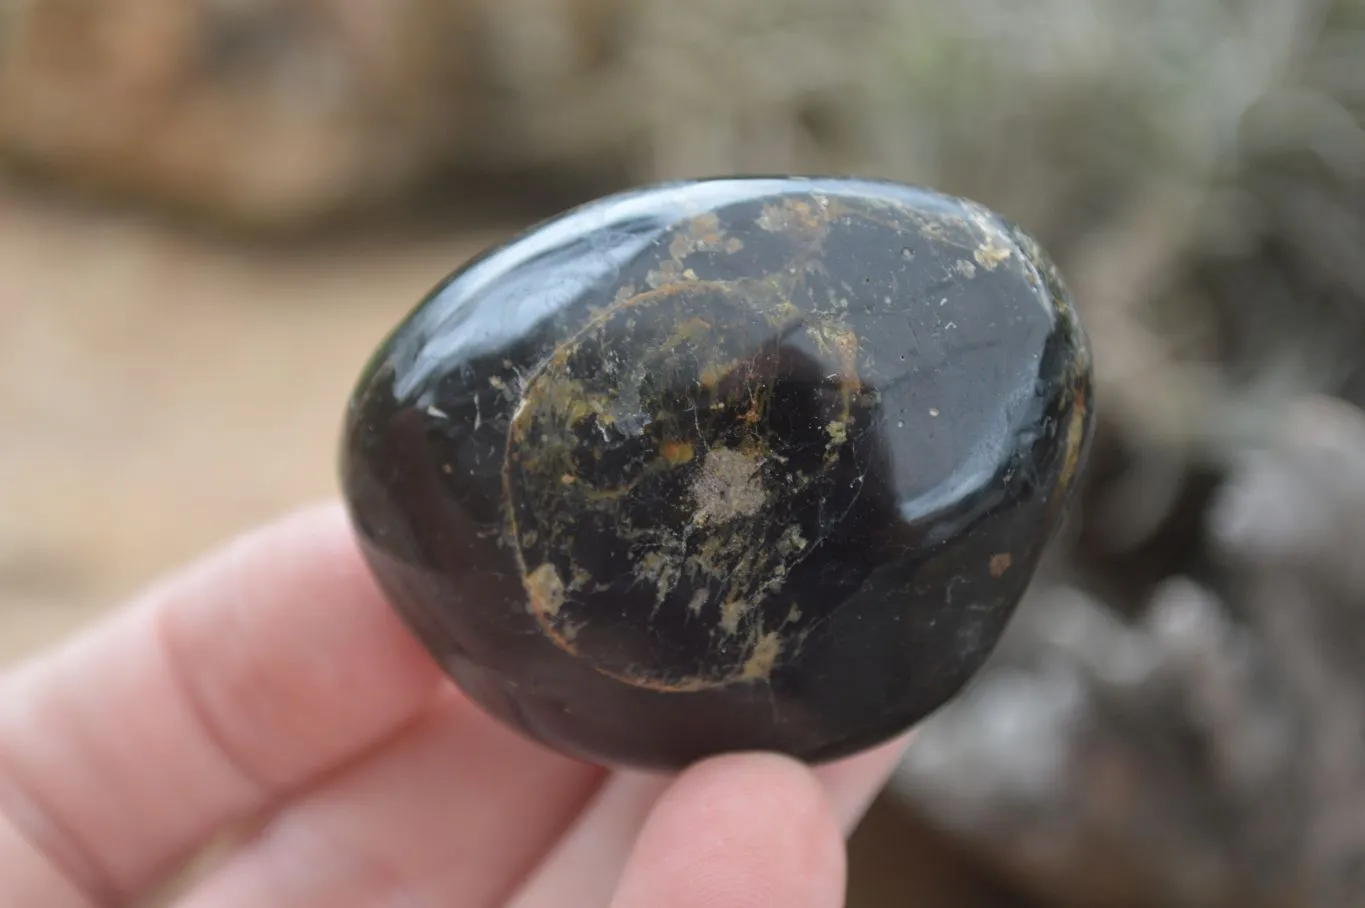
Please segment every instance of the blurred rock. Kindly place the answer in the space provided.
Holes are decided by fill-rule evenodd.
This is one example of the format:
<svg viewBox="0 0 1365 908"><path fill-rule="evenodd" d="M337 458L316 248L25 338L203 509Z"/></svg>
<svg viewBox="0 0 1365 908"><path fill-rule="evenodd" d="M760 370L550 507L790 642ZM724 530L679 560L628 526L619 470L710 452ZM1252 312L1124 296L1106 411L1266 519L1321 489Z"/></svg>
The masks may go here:
<svg viewBox="0 0 1365 908"><path fill-rule="evenodd" d="M1164 228L1183 227L1211 174L1228 153L1244 110L1279 82L1317 26L1316 0L1054 0L1022 6L1009 0L701 0L409 0L383 4L327 0L110 0L29 0L0 7L0 149L65 181L103 186L254 225L305 223L376 200L392 200L448 167L513 172L545 169L579 177L607 175L621 183L737 172L848 172L926 183L975 197L1029 225L1050 248L1074 244L1137 200L1157 198ZM1183 245L1174 235L1161 244L1162 255Z"/></svg>
<svg viewBox="0 0 1365 908"><path fill-rule="evenodd" d="M1245 453L1208 510L1207 525L1218 592L1177 576L1160 585L1139 621L1125 625L1104 606L1066 587L1043 590L1025 606L992 665L960 700L923 725L892 787L907 808L1006 871L1025 890L1055 905L1182 908L1365 905L1365 609L1365 581L1358 541L1365 538L1365 414L1339 401L1308 397L1287 408L1274 444Z"/></svg>
<svg viewBox="0 0 1365 908"><path fill-rule="evenodd" d="M190 210L210 219L261 229L311 223L336 212L387 200L448 156L463 132L469 73L460 49L470 4L459 0L398 0L383 3L295 0L144 0L93 4L84 0L32 0L0 6L0 149L15 161L68 182Z"/></svg>

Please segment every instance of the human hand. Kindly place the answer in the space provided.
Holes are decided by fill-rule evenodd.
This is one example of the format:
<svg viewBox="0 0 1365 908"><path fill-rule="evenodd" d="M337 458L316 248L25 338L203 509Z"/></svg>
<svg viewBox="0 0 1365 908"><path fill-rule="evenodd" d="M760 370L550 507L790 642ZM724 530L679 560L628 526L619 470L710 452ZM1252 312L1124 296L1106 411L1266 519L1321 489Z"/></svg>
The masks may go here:
<svg viewBox="0 0 1365 908"><path fill-rule="evenodd" d="M774 754L729 755L704 762L675 777L601 770L541 749L491 720L448 683L381 598L360 557L339 506L308 509L252 534L165 581L91 630L0 677L0 905L16 908L68 908L130 904L225 829L249 823L246 841L177 903L184 908L496 906L574 908L593 906L771 906L821 908L843 904L846 834L860 816L899 754L898 742L814 771Z"/></svg>

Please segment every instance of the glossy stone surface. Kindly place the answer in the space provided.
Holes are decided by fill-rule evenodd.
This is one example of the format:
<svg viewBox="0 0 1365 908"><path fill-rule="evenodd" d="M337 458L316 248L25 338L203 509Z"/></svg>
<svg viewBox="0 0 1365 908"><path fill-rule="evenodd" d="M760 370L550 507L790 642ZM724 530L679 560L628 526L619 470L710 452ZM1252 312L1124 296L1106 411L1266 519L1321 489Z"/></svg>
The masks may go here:
<svg viewBox="0 0 1365 908"><path fill-rule="evenodd" d="M600 763L674 768L718 751L771 748L814 762L844 756L901 732L957 692L993 647L1062 517L1091 435L1090 364L1084 335L1056 272L1031 239L973 203L895 184L831 179L731 179L659 186L603 199L545 223L455 272L392 333L366 368L349 407L342 457L343 487L368 560L395 607L455 681L495 716L552 747Z"/></svg>

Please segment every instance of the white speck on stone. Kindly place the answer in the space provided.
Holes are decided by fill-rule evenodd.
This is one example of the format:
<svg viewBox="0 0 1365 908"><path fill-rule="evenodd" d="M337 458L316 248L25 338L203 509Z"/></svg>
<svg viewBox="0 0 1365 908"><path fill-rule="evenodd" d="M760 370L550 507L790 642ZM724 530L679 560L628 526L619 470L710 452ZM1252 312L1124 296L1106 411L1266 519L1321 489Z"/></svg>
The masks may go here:
<svg viewBox="0 0 1365 908"><path fill-rule="evenodd" d="M692 489L697 508L692 520L699 525L723 522L757 513L763 506L766 496L759 473L761 459L732 449L714 448L708 451Z"/></svg>

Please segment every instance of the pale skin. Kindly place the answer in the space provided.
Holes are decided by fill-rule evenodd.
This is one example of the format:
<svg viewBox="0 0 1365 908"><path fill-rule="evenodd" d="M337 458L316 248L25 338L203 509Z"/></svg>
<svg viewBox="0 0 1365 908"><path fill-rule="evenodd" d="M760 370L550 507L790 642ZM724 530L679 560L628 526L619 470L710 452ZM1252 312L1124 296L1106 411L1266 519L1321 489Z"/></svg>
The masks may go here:
<svg viewBox="0 0 1365 908"><path fill-rule="evenodd" d="M176 902L177 908L370 908L599 908L837 908L845 900L845 838L889 773L902 741L815 770L770 753L714 757L675 776L606 771L550 753L490 720L453 688L385 604L362 563L342 511L335 503L309 508L248 534L161 582L81 635L0 675L0 905L70 908L132 905L225 829L248 830L234 850Z"/></svg>

